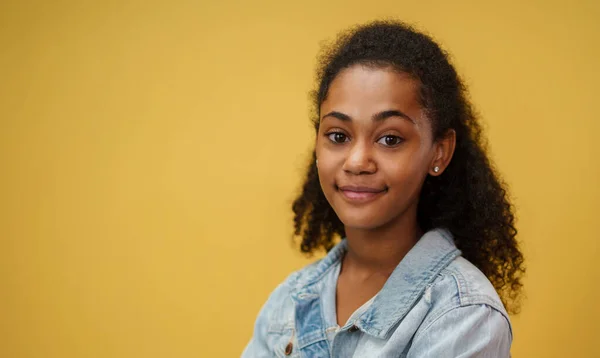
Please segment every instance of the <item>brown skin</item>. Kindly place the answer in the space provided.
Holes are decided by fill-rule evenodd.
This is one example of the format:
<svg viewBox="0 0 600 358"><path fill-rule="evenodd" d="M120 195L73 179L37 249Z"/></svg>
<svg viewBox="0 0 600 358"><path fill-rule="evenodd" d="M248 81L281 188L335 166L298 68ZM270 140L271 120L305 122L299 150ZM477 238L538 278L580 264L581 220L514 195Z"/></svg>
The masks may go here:
<svg viewBox="0 0 600 358"><path fill-rule="evenodd" d="M390 68L379 68L354 65L338 74L331 84L326 99L320 106L321 120L316 142L319 180L326 198L344 225L349 248L343 259L336 294L336 308L338 325L343 326L354 311L381 290L394 269L423 233L417 223L417 209L420 190L427 175L441 175L451 159L456 140L454 131L449 131L443 139L434 141L430 122L418 101L418 82L406 75ZM440 171L434 172L436 165Z"/></svg>

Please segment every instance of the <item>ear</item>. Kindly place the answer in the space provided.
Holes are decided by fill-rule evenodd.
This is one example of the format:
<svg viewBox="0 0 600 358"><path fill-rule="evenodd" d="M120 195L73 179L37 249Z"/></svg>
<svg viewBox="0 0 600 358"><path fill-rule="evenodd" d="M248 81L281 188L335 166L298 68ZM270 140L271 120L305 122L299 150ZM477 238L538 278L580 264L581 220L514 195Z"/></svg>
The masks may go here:
<svg viewBox="0 0 600 358"><path fill-rule="evenodd" d="M430 176L438 176L442 174L449 164L452 158L455 149L456 143L456 133L453 129L449 129L444 135L441 139L437 140L434 144L434 156L430 165L429 172Z"/></svg>

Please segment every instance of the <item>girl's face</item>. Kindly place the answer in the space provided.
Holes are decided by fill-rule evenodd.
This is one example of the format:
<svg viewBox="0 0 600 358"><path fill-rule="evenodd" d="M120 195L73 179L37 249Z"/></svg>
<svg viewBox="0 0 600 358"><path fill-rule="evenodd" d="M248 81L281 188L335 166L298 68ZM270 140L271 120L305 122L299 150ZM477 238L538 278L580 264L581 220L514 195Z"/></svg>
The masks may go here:
<svg viewBox="0 0 600 358"><path fill-rule="evenodd" d="M320 125L316 142L319 180L325 196L346 228L374 229L396 222L406 213L413 209L415 216L420 191L426 175L440 175L450 158L454 143L433 142L431 125L418 101L418 83L407 75L385 68L374 68L356 65L340 72L331 84L325 100L320 107ZM435 174L434 166L439 166L439 171Z"/></svg>

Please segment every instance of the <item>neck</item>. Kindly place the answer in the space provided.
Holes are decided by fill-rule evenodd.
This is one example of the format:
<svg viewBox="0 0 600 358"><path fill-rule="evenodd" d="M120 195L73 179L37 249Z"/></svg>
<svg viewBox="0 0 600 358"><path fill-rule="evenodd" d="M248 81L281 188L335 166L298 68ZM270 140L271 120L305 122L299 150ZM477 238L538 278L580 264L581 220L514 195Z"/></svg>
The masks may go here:
<svg viewBox="0 0 600 358"><path fill-rule="evenodd" d="M369 273L377 272L386 274L389 276L404 257L416 243L423 233L417 224L416 215L416 210L411 216L406 213L388 225L374 229L345 228L348 247L343 263L346 268L353 271Z"/></svg>

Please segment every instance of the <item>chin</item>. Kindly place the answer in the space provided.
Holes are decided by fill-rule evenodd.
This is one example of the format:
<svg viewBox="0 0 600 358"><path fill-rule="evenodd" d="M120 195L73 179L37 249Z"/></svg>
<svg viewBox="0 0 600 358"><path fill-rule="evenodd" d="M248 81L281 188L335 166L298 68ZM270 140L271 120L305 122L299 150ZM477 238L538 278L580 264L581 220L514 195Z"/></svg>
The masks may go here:
<svg viewBox="0 0 600 358"><path fill-rule="evenodd" d="M344 225L346 229L373 230L385 225L385 220L377 215L364 215L350 214L346 213L338 216Z"/></svg>

